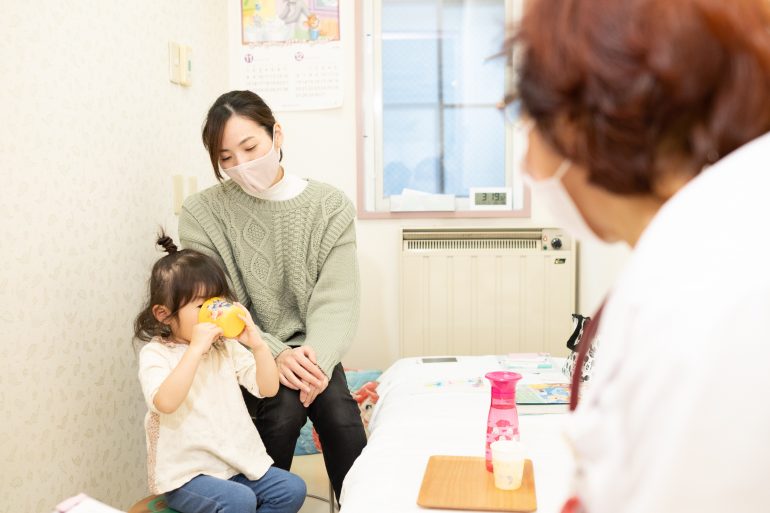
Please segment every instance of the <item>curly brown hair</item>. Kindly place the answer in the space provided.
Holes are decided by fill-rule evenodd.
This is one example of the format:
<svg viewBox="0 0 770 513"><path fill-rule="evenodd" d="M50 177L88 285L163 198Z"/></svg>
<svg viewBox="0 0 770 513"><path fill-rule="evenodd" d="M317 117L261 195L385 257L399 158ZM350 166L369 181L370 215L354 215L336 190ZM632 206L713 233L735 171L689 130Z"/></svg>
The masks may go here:
<svg viewBox="0 0 770 513"><path fill-rule="evenodd" d="M672 171L671 163L688 176L770 130L770 2L762 0L534 0L530 3L518 31L507 44L520 46L517 89L524 111L533 118L544 137L558 152L589 170L591 182L618 195L653 193L657 178Z"/></svg>

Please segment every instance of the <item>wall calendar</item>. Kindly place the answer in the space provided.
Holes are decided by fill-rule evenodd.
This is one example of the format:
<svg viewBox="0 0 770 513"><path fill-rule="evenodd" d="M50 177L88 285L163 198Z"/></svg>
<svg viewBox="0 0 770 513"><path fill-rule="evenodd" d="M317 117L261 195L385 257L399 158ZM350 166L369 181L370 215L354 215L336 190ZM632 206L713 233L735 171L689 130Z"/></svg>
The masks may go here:
<svg viewBox="0 0 770 513"><path fill-rule="evenodd" d="M340 43L339 14L338 0L241 0L241 38L239 78L242 86L260 95L274 111L308 110L334 108L342 105L342 51Z"/></svg>

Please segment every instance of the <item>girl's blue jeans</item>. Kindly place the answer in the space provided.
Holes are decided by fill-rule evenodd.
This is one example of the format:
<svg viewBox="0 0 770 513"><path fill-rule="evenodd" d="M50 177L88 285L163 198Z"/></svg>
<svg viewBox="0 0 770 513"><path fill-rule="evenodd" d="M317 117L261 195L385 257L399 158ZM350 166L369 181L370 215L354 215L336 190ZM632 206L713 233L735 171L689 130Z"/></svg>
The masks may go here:
<svg viewBox="0 0 770 513"><path fill-rule="evenodd" d="M306 486L303 480L294 474L275 467L270 467L264 476L253 482L241 474L234 476L228 480L202 475L196 477L178 489L165 493L167 503L169 507L181 513L296 513L303 504L306 492Z"/></svg>

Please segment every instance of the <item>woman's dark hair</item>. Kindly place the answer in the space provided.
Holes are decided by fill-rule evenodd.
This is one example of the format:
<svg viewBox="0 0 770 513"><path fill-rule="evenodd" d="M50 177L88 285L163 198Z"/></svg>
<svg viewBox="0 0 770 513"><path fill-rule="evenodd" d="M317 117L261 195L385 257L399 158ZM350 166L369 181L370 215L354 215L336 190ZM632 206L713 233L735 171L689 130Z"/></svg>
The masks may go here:
<svg viewBox="0 0 770 513"><path fill-rule="evenodd" d="M209 109L202 131L202 137L203 143L209 154L211 163L216 177L220 182L224 179L219 168L219 162L223 133L227 121L234 115L250 119L265 129L272 139L274 126L276 121L271 110L261 97L250 91L246 90L240 91L236 90L221 95ZM278 160L282 160L282 149Z"/></svg>
<svg viewBox="0 0 770 513"><path fill-rule="evenodd" d="M171 318L177 315L180 309L198 297L207 297L221 296L233 302L234 297L230 291L224 271L214 259L197 251L188 249L178 250L172 239L161 231L155 244L161 246L168 254L157 261L152 268L149 284L149 298L145 306L136 318L134 324L134 334L136 339L149 342L154 336L168 337L171 333L170 326L157 320L152 311L154 305L164 305L171 313Z"/></svg>
<svg viewBox="0 0 770 513"><path fill-rule="evenodd" d="M688 176L770 130L770 3L765 0L538 0L530 2L517 34L508 41L508 48L521 45L517 89L524 111L533 118L542 134L558 152L589 170L591 182L617 194L651 193L658 176L671 171L670 161L676 163Z"/></svg>

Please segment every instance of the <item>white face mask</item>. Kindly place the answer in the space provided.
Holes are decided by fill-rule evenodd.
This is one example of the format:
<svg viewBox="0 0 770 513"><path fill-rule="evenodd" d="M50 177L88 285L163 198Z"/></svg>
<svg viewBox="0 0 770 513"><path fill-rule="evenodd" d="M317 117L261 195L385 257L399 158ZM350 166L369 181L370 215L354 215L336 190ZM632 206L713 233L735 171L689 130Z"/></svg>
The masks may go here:
<svg viewBox="0 0 770 513"><path fill-rule="evenodd" d="M569 194L564 187L561 180L572 166L571 160L565 159L552 177L542 180L536 180L526 171L525 166L521 166L523 182L532 190L533 200L544 205L551 214L558 226L566 231L576 239L582 241L603 242L588 225ZM531 125L525 127L527 137L523 140L528 142Z"/></svg>
<svg viewBox="0 0 770 513"><path fill-rule="evenodd" d="M271 149L264 155L255 159L227 169L221 169L248 194L254 196L258 196L272 186L280 171L279 155L275 150L274 138Z"/></svg>

